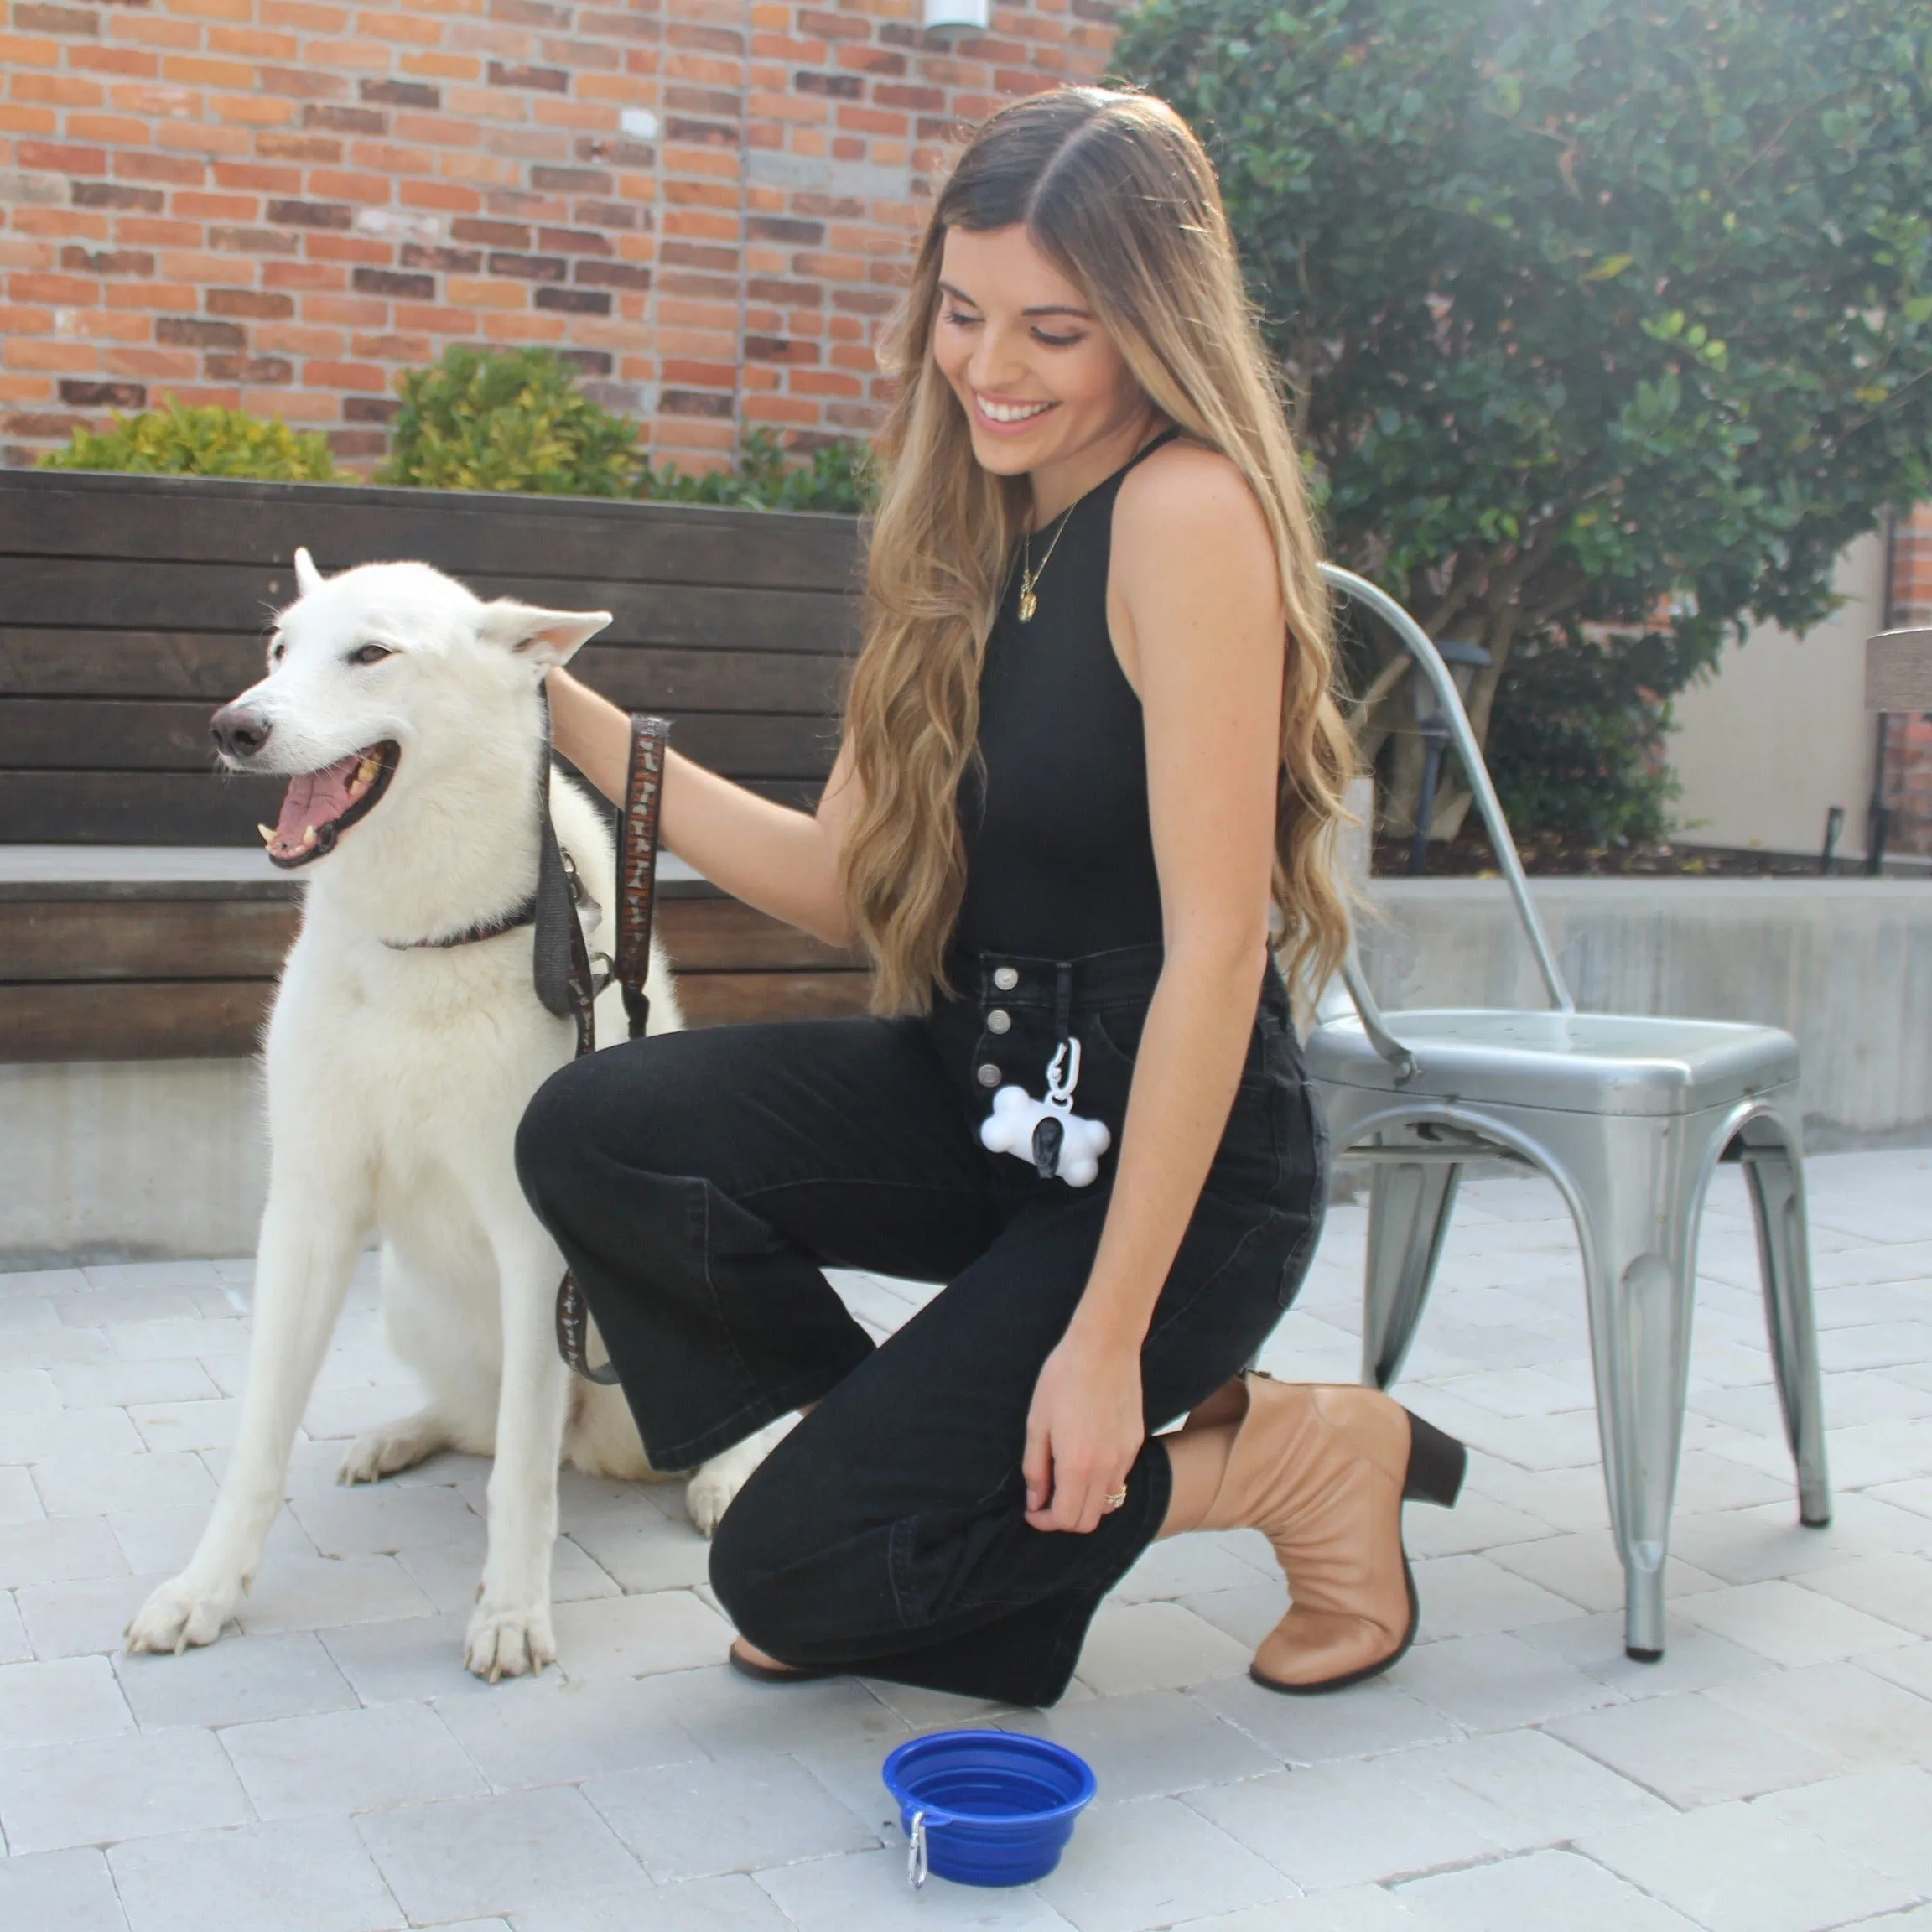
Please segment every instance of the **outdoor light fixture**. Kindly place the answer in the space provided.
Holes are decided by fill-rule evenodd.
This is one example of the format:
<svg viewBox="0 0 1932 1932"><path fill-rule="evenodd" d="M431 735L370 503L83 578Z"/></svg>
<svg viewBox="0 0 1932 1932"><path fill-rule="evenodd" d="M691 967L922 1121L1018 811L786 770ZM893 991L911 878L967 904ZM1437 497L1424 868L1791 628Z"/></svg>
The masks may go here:
<svg viewBox="0 0 1932 1932"><path fill-rule="evenodd" d="M949 36L962 36L984 32L989 29L990 0L923 0L923 25L927 33Z"/></svg>
<svg viewBox="0 0 1932 1932"><path fill-rule="evenodd" d="M1426 869L1427 847L1443 758L1451 740L1450 728L1432 683L1426 677L1411 679L1416 724L1425 742L1425 758L1408 869L1410 876L1420 875ZM1477 671L1490 664L1490 655L1482 646L1449 638L1437 641L1437 652L1449 668L1458 700L1465 707Z"/></svg>

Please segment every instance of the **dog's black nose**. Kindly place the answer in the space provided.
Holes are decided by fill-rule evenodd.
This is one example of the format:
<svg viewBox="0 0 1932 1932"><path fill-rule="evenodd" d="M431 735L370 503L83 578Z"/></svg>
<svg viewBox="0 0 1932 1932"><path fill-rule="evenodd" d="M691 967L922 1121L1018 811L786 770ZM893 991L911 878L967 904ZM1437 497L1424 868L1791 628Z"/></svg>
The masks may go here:
<svg viewBox="0 0 1932 1932"><path fill-rule="evenodd" d="M238 704L230 704L215 713L210 731L220 750L233 758L248 757L259 753L267 742L273 729L271 722L257 710Z"/></svg>

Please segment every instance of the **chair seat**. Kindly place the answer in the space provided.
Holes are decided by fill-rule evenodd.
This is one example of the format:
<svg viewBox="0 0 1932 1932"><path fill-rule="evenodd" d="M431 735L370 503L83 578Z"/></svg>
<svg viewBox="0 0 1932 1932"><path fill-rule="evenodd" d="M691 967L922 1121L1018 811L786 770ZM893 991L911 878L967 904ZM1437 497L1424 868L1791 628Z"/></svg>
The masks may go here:
<svg viewBox="0 0 1932 1932"><path fill-rule="evenodd" d="M1400 1086L1353 1015L1324 1021L1311 1031L1305 1055L1311 1078L1332 1085L1413 1098L1537 1107L1598 1114L1675 1117L1731 1104L1796 1082L1800 1070L1799 1048L1790 1036L1777 1029L1747 1024L1621 1015L1478 1009L1404 1010L1383 1015L1387 1031L1420 1062L1418 1073Z"/></svg>

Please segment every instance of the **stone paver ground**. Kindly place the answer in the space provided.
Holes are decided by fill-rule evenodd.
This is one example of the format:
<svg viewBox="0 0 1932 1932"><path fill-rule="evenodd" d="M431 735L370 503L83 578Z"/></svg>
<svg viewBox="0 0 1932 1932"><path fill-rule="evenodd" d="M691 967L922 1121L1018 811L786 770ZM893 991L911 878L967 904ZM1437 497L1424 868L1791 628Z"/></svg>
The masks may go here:
<svg viewBox="0 0 1932 1932"><path fill-rule="evenodd" d="M247 1263L167 1263L0 1277L0 1919L5 1932L361 1932L408 1925L506 1932L894 1932L894 1928L1077 1928L1078 1932L1517 1932L1521 1927L1791 1932L1853 1924L1932 1929L1932 1154L1830 1156L1809 1165L1836 1519L1826 1533L1800 1530L1763 1341L1752 1233L1737 1176L1722 1176L1706 1223L1691 1394L1674 1544L1670 1652L1660 1666L1627 1663L1600 1477L1576 1249L1553 1190L1519 1179L1472 1186L1402 1393L1474 1451L1462 1507L1409 1513L1424 1615L1421 1642L1385 1680L1319 1701L1271 1697L1244 1677L1249 1649L1280 1612L1280 1576L1256 1535L1201 1536L1155 1548L1100 1613L1071 1696L1052 1713L1012 1712L855 1680L762 1690L720 1667L727 1633L677 1492L566 1478L556 1574L562 1669L491 1690L462 1672L459 1639L481 1558L484 1464L449 1457L375 1489L334 1486L341 1437L411 1403L361 1282L297 1447L289 1497L238 1633L180 1659L119 1655L124 1620L198 1535L233 1427L247 1330ZM912 1731L966 1721L1038 1728L1093 1762L1102 1792L1058 1872L1005 1894L932 1884L913 1899L877 1766ZM1353 1379L1363 1213L1341 1208L1266 1365L1292 1378ZM916 1305L904 1285L848 1277L854 1306L882 1332Z"/></svg>

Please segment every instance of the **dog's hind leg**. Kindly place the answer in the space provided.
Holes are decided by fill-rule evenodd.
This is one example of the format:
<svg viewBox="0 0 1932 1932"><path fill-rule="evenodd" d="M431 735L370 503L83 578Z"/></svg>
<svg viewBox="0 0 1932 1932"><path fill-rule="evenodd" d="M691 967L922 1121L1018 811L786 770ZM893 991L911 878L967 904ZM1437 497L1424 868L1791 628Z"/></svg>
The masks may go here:
<svg viewBox="0 0 1932 1932"><path fill-rule="evenodd" d="M456 1435L447 1418L433 1406L362 1432L355 1439L338 1469L337 1482L345 1484L371 1483L412 1467L441 1452L459 1446Z"/></svg>
<svg viewBox="0 0 1932 1932"><path fill-rule="evenodd" d="M528 1213L500 1208L486 1223L498 1264L503 1363L496 1433L496 1456L488 1486L488 1550L478 1602L470 1622L465 1659L470 1670L491 1680L539 1670L556 1656L550 1613L550 1573L558 1526L558 1473L569 1403L569 1372L558 1354L554 1334L554 1295L563 1262L548 1235Z"/></svg>
<svg viewBox="0 0 1932 1932"><path fill-rule="evenodd" d="M404 1471L447 1449L486 1457L493 1454L498 1392L499 1300L495 1260L461 1197L439 1201L418 1184L405 1205L417 1217L397 1228L405 1211L393 1197L379 1202L386 1231L380 1269L383 1332L395 1355L417 1375L428 1394L420 1410L376 1425L356 1436L340 1464L337 1481L347 1484L371 1482Z"/></svg>
<svg viewBox="0 0 1932 1932"><path fill-rule="evenodd" d="M248 1368L242 1398L237 1439L209 1523L184 1571L157 1588L128 1626L125 1640L130 1651L179 1651L216 1640L253 1580L267 1535L283 1500L292 1444L355 1268L365 1222L347 1200L348 1188L334 1194L317 1181L291 1188L283 1175L273 1175L258 1250Z"/></svg>
<svg viewBox="0 0 1932 1932"><path fill-rule="evenodd" d="M739 1491L776 1445L798 1421L797 1415L792 1413L768 1425L751 1436L704 1463L691 1475L685 1492L686 1508L694 1526L706 1537L711 1536Z"/></svg>

